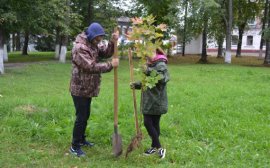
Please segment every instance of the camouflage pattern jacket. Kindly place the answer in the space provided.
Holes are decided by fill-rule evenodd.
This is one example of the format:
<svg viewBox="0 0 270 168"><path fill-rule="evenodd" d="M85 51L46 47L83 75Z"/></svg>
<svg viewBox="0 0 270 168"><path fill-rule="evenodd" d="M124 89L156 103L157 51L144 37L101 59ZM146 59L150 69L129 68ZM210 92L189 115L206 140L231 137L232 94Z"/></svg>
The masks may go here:
<svg viewBox="0 0 270 168"><path fill-rule="evenodd" d="M113 69L111 62L102 63L98 63L100 58L110 58L113 54L114 46L113 41L109 41L108 46L104 44L100 44L97 46L93 46L88 40L84 31L76 37L76 43L73 48L71 52L72 64L72 74L70 84L70 91L72 95L82 97L97 97L100 91L101 75L99 74L109 72Z"/></svg>

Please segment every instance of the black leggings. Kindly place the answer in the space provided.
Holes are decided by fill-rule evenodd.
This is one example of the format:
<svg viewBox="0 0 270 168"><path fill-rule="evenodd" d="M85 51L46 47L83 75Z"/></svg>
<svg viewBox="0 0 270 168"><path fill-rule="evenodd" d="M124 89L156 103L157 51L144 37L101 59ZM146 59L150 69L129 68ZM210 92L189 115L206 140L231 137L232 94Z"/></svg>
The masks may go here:
<svg viewBox="0 0 270 168"><path fill-rule="evenodd" d="M161 145L159 140L160 130L160 119L161 115L148 115L144 114L144 124L147 130L150 137L151 137L152 141L151 147L156 148L161 148Z"/></svg>
<svg viewBox="0 0 270 168"><path fill-rule="evenodd" d="M87 125L87 120L88 120L90 116L90 112L91 98L80 97L72 95L73 100L76 111L76 120L74 124L73 135L72 144L73 148L76 148L80 146L80 143L84 142L85 138L85 132Z"/></svg>

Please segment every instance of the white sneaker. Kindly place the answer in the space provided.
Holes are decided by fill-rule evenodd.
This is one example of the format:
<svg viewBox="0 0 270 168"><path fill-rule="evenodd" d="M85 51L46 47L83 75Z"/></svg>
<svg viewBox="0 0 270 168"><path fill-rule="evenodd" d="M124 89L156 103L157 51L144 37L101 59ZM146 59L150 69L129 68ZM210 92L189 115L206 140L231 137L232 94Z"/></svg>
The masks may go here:
<svg viewBox="0 0 270 168"><path fill-rule="evenodd" d="M151 155L155 153L156 152L155 148L151 147L149 150L143 153L145 155Z"/></svg>
<svg viewBox="0 0 270 168"><path fill-rule="evenodd" d="M161 148L162 149L158 150L159 157L162 159L165 158L166 150L167 149Z"/></svg>

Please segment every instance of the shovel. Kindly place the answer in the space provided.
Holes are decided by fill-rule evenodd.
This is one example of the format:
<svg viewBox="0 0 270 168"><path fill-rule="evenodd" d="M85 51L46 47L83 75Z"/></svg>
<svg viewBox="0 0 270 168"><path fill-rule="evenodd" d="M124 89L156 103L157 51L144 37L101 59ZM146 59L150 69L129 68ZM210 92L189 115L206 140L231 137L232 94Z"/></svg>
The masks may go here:
<svg viewBox="0 0 270 168"><path fill-rule="evenodd" d="M118 134L118 98L117 100L118 94L118 80L117 82L118 76L117 71L117 67L115 67L114 70L114 127L113 144L113 150L114 154L116 157L122 154L122 139L121 134ZM114 58L117 58L117 40L115 40L114 43ZM117 32L117 28L115 26L114 31L115 32Z"/></svg>

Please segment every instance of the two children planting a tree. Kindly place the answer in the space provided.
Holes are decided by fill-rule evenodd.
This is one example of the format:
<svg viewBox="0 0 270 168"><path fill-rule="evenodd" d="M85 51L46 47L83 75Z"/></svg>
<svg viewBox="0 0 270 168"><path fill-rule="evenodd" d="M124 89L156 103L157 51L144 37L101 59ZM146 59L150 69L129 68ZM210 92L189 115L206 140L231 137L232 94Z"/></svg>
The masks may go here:
<svg viewBox="0 0 270 168"><path fill-rule="evenodd" d="M160 159L165 157L166 150L161 145L159 140L160 130L160 121L161 115L167 113L168 105L166 84L169 80L169 74L167 64L168 60L163 50L159 47L161 43L158 38L164 36L158 31L166 31L164 23L158 26L151 25L155 22L154 17L150 16L143 19L133 18L133 32L129 32L126 36L130 41L137 41L135 44L135 52L141 59L139 63L139 67L136 71L142 76L139 82L131 83L131 88L140 89L142 90L142 105L141 112L144 117L144 124L152 140L151 148L143 154L149 155L153 154L158 150ZM94 23L89 26L87 31L77 36L76 40L76 44L73 48L71 53L72 57L72 75L70 85L70 90L76 111L76 120L74 125L72 145L69 151L73 154L80 157L85 155L80 148L81 145L92 146L95 144L86 141L84 134L86 129L88 119L90 115L90 106L92 97L97 97L99 92L101 79L100 73L110 72L115 67L119 65L119 59L113 59L112 62L102 63L99 62L99 58L109 58L113 53L113 41L109 41L108 46L98 45L105 35L103 28L98 23ZM118 32L112 34L112 40L117 40L119 36Z"/></svg>

